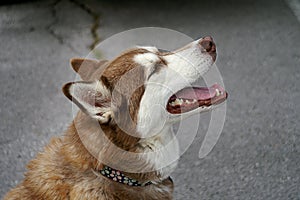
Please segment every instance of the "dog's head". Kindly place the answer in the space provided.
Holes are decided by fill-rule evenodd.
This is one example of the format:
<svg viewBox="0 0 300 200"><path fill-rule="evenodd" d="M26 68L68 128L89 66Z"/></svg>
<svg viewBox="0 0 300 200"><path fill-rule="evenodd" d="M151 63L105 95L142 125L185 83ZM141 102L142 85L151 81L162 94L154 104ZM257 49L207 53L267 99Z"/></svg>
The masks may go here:
<svg viewBox="0 0 300 200"><path fill-rule="evenodd" d="M64 94L71 100L84 112L90 117L99 121L100 124L111 125L117 125L127 132L133 133L137 133L139 137L147 137L160 131L166 126L175 122L183 117L187 117L197 113L209 110L226 99L227 95L224 89L216 84L210 87L192 87L191 85L210 69L216 58L216 47L211 37L204 37L189 44L173 52L162 52L154 47L138 47L127 51L111 61L101 61L85 59L72 59L71 64L73 68L81 77L84 81L73 82L66 84L63 88Z"/></svg>

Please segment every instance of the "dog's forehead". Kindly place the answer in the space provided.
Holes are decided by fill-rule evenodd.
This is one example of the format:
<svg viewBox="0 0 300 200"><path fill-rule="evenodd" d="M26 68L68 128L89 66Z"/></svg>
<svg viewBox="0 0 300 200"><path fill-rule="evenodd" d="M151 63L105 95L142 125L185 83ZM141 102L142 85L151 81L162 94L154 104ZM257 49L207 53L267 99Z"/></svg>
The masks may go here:
<svg viewBox="0 0 300 200"><path fill-rule="evenodd" d="M135 67L136 67L136 65L133 60L134 56L137 55L149 52L145 49L141 49L135 48L136 49L131 49L124 52L122 54L110 61L104 70L103 75L107 77L122 75L123 74Z"/></svg>
<svg viewBox="0 0 300 200"><path fill-rule="evenodd" d="M138 68L142 68L141 72L148 69L150 67L154 65L161 60L159 55L159 51L154 47L135 47L137 48L127 50L117 57L108 63L102 71L96 72L96 77L99 78L103 76L107 78L109 82L114 82L114 80L118 80L120 78L125 74L133 69Z"/></svg>

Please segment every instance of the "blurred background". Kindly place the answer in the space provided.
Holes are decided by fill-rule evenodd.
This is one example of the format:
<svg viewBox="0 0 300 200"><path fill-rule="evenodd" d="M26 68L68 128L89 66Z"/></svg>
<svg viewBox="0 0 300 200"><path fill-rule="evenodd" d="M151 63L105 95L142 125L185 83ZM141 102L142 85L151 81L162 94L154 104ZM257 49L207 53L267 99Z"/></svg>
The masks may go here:
<svg viewBox="0 0 300 200"><path fill-rule="evenodd" d="M0 10L0 133L0 197L22 180L26 164L46 144L52 136L61 135L73 118L71 104L63 95L61 91L62 84L74 80L75 75L69 66L69 59L73 57L85 57L96 44L117 33L134 28L151 26L168 28L179 31L193 38L211 35L217 43L218 53L217 64L229 95L227 103L227 115L225 125L221 136L212 152L202 160L198 158L199 148L209 121L209 114L201 116L199 133L193 143L181 158L178 167L172 175L175 183L175 199L300 199L300 108L299 104L300 94L300 4L299 0L276 1L272 0L185 1L181 0L171 1L119 1L91 0L19 1L1 1Z"/></svg>

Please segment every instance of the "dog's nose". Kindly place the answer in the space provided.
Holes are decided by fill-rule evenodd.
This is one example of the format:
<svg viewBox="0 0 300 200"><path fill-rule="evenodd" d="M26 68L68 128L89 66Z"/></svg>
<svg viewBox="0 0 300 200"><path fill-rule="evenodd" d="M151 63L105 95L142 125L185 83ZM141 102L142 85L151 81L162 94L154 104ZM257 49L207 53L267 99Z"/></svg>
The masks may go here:
<svg viewBox="0 0 300 200"><path fill-rule="evenodd" d="M208 53L209 53L215 62L216 58L216 46L214 42L212 37L211 36L207 36L205 37L201 39L200 39L199 43L204 50Z"/></svg>

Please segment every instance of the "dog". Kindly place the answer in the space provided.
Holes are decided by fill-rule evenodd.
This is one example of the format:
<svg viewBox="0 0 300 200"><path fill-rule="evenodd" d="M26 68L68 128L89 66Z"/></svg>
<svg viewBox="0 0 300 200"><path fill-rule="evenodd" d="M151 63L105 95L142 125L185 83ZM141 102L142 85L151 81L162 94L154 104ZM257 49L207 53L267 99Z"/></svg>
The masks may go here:
<svg viewBox="0 0 300 200"><path fill-rule="evenodd" d="M127 50L111 61L75 58L70 61L72 68L78 73L82 80L68 83L62 89L65 96L78 106L79 110L73 121L62 137L52 138L49 144L28 165L24 180L4 196L6 200L12 200L16 199L29 200L35 199L42 200L97 200L129 200L139 200L143 199L152 200L171 200L174 186L169 174L175 169L179 155L179 146L171 126L180 120L201 112L211 110L226 100L227 92L220 86L216 84L210 87L196 87L189 85L196 81L211 68L216 59L216 46L212 38L208 36L194 41L179 49L171 52L160 51L155 47L138 47Z"/></svg>

